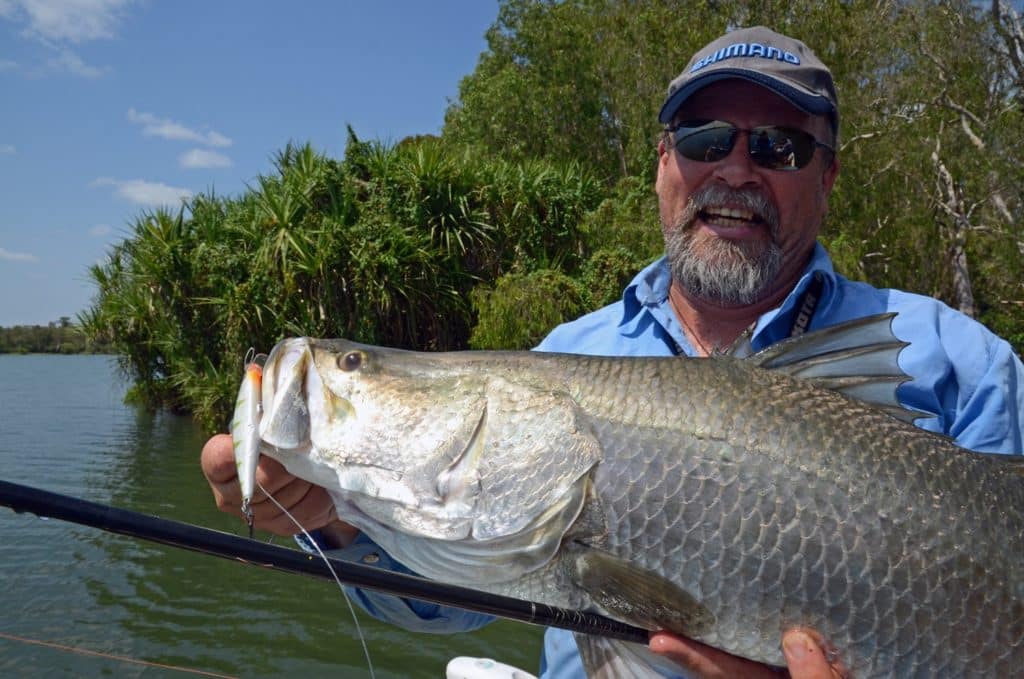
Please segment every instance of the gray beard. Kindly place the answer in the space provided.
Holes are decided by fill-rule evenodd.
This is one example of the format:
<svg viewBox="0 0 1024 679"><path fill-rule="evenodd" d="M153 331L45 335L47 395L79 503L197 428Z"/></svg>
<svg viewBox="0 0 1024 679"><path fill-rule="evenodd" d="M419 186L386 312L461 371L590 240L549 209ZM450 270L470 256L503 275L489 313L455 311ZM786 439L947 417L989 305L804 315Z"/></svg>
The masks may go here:
<svg viewBox="0 0 1024 679"><path fill-rule="evenodd" d="M663 225L666 252L673 279L688 293L708 302L723 306L744 306L760 301L771 292L782 265L783 253L777 242L778 214L773 205L759 192L743 191L712 185L692 196L678 222L673 225ZM732 240L696 233L693 228L698 213L708 205L738 204L761 216L769 229L771 243Z"/></svg>

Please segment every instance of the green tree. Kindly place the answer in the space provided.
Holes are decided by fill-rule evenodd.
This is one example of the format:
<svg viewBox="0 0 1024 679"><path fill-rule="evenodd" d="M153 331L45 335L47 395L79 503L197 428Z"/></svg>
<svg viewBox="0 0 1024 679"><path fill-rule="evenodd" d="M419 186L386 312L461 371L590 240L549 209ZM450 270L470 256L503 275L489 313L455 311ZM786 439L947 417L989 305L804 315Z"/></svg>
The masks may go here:
<svg viewBox="0 0 1024 679"><path fill-rule="evenodd" d="M843 171L832 197L830 217L822 235L842 273L882 286L895 286L933 295L980 319L1022 347L1022 197L1021 126L1022 40L1019 17L1006 3L995 0L988 8L963 0L922 0L855 3L836 0L680 2L605 0L554 2L507 0L487 36L489 47L474 73L462 81L459 100L449 109L443 136L486 153L515 158L544 157L573 160L593 169L615 187L612 197L638 196L636 182L650 186L658 126L655 118L666 87L696 49L729 28L762 24L804 39L832 69L841 103L840 155ZM587 217L594 233L606 236L622 225L634 251L648 247L631 229L650 224L651 202L616 203L608 197L598 216Z"/></svg>
<svg viewBox="0 0 1024 679"><path fill-rule="evenodd" d="M609 184L624 176L650 174L653 164L652 145L656 141L656 110L670 78L679 72L691 52L726 27L729 18L716 10L715 3L660 0L625 2L614 0L579 0L558 3L529 0L508 0L501 4L497 21L487 32L488 47L474 73L461 81L459 98L446 114L445 138L513 159L539 158L576 161L591 167Z"/></svg>
<svg viewBox="0 0 1024 679"><path fill-rule="evenodd" d="M251 189L233 200L200 193L181 211L144 213L136 219L131 234L89 272L99 291L94 304L80 317L90 338L110 338L134 386L133 393L143 403L194 412L210 430L223 426L240 378L243 358L250 346L266 351L286 335L339 336L393 346L426 349L465 349L476 317L469 301L476 286L507 273L551 265L579 270L584 260L582 219L601 199L600 184L575 163L484 161L433 138L412 139L395 146L357 140L352 134L345 158L339 162L317 153L309 146L288 145L276 156L273 173L260 177Z"/></svg>
<svg viewBox="0 0 1024 679"><path fill-rule="evenodd" d="M480 320L470 339L470 346L480 349L528 349L536 345L552 328L565 320L577 317L586 309L580 284L557 270L539 269L525 273L511 273L501 276L492 287L479 287L474 290L473 303ZM529 309L530 313L524 314L523 309Z"/></svg>

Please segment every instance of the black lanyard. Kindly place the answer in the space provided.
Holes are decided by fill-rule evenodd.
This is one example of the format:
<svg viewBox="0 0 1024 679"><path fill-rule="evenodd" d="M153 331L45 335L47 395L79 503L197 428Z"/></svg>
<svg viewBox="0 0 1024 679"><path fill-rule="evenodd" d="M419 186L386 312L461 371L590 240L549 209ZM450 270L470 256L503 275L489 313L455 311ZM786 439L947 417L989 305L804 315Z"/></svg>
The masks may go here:
<svg viewBox="0 0 1024 679"><path fill-rule="evenodd" d="M820 301L824 285L824 278L821 271L815 271L810 282L801 297L800 302L789 333L788 337L796 337L804 334L807 330Z"/></svg>

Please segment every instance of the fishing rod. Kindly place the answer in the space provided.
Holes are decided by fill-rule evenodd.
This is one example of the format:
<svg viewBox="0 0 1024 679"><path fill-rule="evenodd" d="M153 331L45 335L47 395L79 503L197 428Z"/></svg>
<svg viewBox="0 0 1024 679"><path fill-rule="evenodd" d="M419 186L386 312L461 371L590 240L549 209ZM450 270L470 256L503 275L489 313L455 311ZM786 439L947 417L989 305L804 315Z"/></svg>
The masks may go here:
<svg viewBox="0 0 1024 679"><path fill-rule="evenodd" d="M328 557L329 564L312 554L190 524L96 503L23 485L0 480L0 506L6 506L18 513L27 513L93 527L106 531L280 571L333 580L332 567L341 581L351 586L463 609L532 624L555 627L577 632L647 644L649 631L596 614L561 608L488 593Z"/></svg>

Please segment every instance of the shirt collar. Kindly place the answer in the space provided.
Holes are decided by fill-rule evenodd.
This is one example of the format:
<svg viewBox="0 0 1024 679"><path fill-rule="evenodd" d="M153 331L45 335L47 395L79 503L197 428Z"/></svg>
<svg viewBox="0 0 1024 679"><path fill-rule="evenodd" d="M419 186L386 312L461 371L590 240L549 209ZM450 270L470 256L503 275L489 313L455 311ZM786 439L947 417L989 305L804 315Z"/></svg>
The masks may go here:
<svg viewBox="0 0 1024 679"><path fill-rule="evenodd" d="M820 243L816 243L810 259L801 277L794 288L778 307L760 315L753 333L752 344L757 350L787 336L796 307L817 271L824 277L826 290L834 287L829 283L835 276L833 265L827 252ZM638 273L623 292L623 315L619 325L619 332L623 335L633 335L644 316L644 312L649 313L655 308L671 313L671 309L663 309L667 306L671 278L667 258L662 256Z"/></svg>
<svg viewBox="0 0 1024 679"><path fill-rule="evenodd" d="M661 306L667 303L671 279L667 258L662 256L640 271L625 289L623 293L623 315L619 325L620 333L628 336L634 333L642 317L644 311Z"/></svg>

